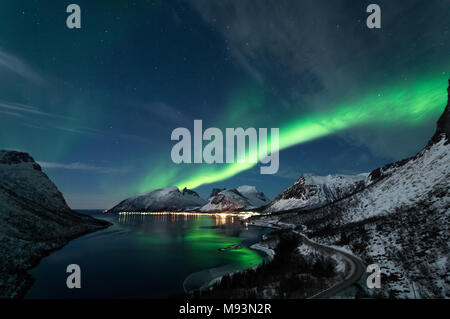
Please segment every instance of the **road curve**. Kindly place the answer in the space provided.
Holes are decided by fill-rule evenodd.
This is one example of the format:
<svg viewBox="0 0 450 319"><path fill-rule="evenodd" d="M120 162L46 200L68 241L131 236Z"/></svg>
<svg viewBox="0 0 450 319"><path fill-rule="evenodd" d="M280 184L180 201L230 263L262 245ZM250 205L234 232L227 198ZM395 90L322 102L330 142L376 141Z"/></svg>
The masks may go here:
<svg viewBox="0 0 450 319"><path fill-rule="evenodd" d="M335 248L317 243L309 239L297 231L296 233L301 236L305 244L316 249L324 251L328 253L340 255L350 266L350 271L345 278L344 281L338 283L333 286L310 297L307 299L325 299L330 298L338 294L359 281L364 274L365 274L366 268L362 261L356 257L350 254Z"/></svg>

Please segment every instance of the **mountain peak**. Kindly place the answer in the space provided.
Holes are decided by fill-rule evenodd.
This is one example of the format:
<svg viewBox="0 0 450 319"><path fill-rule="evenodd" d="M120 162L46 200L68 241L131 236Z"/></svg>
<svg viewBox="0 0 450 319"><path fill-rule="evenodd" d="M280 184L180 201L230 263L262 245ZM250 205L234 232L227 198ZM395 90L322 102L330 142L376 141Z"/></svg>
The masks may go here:
<svg viewBox="0 0 450 319"><path fill-rule="evenodd" d="M226 190L226 188L213 188L211 193L209 197L209 198L213 197L217 195L222 191Z"/></svg>
<svg viewBox="0 0 450 319"><path fill-rule="evenodd" d="M437 122L437 125L436 134L441 134L445 133L449 138L450 136L450 110L449 112L450 104L450 78L449 80L449 86L447 90L448 92L448 102L446 107L443 113Z"/></svg>
<svg viewBox="0 0 450 319"><path fill-rule="evenodd" d="M254 209L265 205L269 203L269 199L254 186L243 185L236 188L230 189L226 189L214 188L209 198L209 202L199 210L203 212L240 211Z"/></svg>
<svg viewBox="0 0 450 319"><path fill-rule="evenodd" d="M29 154L22 152L0 150L0 269L0 298L10 298L22 296L31 284L29 275L23 276L29 268L51 251L62 246L75 237L108 226L108 222L97 220L87 215L78 214L69 208L63 196L53 182L41 171L40 167Z"/></svg>
<svg viewBox="0 0 450 319"><path fill-rule="evenodd" d="M203 206L207 201L199 196L196 192L185 188L181 191L175 186L153 190L138 196L127 198L109 210L108 212L114 213L119 212L146 212L169 211L190 211L196 208Z"/></svg>
<svg viewBox="0 0 450 319"><path fill-rule="evenodd" d="M447 88L448 96L448 100L447 105L443 113L437 121L436 130L435 134L434 134L429 143L428 146L432 145L440 141L442 137L440 137L444 134L445 135L447 139L447 143L449 143L450 137L450 83L450 78L449 81L449 87Z"/></svg>
<svg viewBox="0 0 450 319"><path fill-rule="evenodd" d="M41 171L41 168L28 153L18 151L8 150L0 150L0 164L13 165L17 164L28 163L32 164L32 168Z"/></svg>
<svg viewBox="0 0 450 319"><path fill-rule="evenodd" d="M0 164L11 164L26 163L30 162L34 163L35 161L34 160L28 153L16 151L2 150L0 150Z"/></svg>
<svg viewBox="0 0 450 319"><path fill-rule="evenodd" d="M350 175L332 174L325 176L321 176L310 174L302 174L293 185L278 195L264 210L268 212L275 212L294 209L308 209L320 206L338 200L363 188L367 179L367 174Z"/></svg>
<svg viewBox="0 0 450 319"><path fill-rule="evenodd" d="M191 195L199 197L198 193L196 193L196 192L185 187L184 188L182 191L182 195L188 194Z"/></svg>

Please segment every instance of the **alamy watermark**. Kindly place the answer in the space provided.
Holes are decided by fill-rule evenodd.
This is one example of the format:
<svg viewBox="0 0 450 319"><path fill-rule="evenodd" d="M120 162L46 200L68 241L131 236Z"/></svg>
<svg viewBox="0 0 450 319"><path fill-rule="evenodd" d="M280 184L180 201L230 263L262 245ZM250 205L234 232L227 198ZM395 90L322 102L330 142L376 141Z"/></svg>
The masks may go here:
<svg viewBox="0 0 450 319"><path fill-rule="evenodd" d="M66 11L66 12L71 14L67 17L66 22L67 28L72 29L80 29L81 27L81 9L79 5L77 4L71 4L67 6Z"/></svg>
<svg viewBox="0 0 450 319"><path fill-rule="evenodd" d="M368 288L370 289L377 288L381 288L381 272L380 267L376 264L371 264L367 266L366 272L371 273L367 278L366 283Z"/></svg>
<svg viewBox="0 0 450 319"><path fill-rule="evenodd" d="M368 14L369 13L371 14L367 17L366 24L369 29L380 29L381 27L381 9L379 5L377 4L369 4L366 10Z"/></svg>
<svg viewBox="0 0 450 319"><path fill-rule="evenodd" d="M66 272L71 274L66 278L66 284L69 289L77 288L81 288L81 269L79 265L77 264L71 264L67 266L66 271Z"/></svg>
<svg viewBox="0 0 450 319"><path fill-rule="evenodd" d="M69 29L81 29L81 7L77 4L71 4L67 6L66 11L69 15L66 20L66 24ZM369 4L366 9L366 12L371 14L366 18L366 24L369 29L381 29L381 7L377 4Z"/></svg>
<svg viewBox="0 0 450 319"><path fill-rule="evenodd" d="M203 125L202 120L194 120L194 131L192 136L191 131L186 128L180 127L173 130L171 136L171 141L179 141L173 147L171 151L171 157L173 162L177 164L184 163L204 163L208 164L239 163L255 164L261 162L260 174L277 174L279 167L279 128L270 128L270 139L267 128L260 128L257 130L252 127L246 129L240 128L226 128L225 137L225 142L223 132L219 128L211 127L203 131ZM204 141L209 142L203 147ZM270 152L267 148L270 143ZM193 158L192 155L192 143L193 145Z"/></svg>

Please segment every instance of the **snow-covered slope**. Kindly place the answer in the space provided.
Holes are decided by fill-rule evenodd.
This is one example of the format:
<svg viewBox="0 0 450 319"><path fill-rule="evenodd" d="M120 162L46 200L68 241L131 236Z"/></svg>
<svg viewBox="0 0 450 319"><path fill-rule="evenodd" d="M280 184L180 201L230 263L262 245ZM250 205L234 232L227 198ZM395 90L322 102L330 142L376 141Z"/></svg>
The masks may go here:
<svg viewBox="0 0 450 319"><path fill-rule="evenodd" d="M25 271L51 250L63 246L71 239L82 234L106 227L110 224L85 215L77 214L68 207L62 195L55 186L41 170L40 166L35 162L31 156L25 153L13 151L0 151L0 297L16 297L25 291L30 280Z"/></svg>
<svg viewBox="0 0 450 319"><path fill-rule="evenodd" d="M260 191L254 186L242 185L243 186L239 186L236 190L242 195L250 202L251 206L255 207L255 208L263 206L269 203L270 201L265 195L264 193Z"/></svg>
<svg viewBox="0 0 450 319"><path fill-rule="evenodd" d="M186 188L181 191L176 187L168 187L165 188L154 190L142 195L126 199L108 211L109 213L130 212L147 212L170 211L191 211L206 204L206 200L202 198L195 192Z"/></svg>
<svg viewBox="0 0 450 319"><path fill-rule="evenodd" d="M406 162L401 166L391 169L390 173L372 186L365 189L354 196L342 201L341 205L346 206L346 211L343 217L346 223L358 221L372 217L391 213L402 207L418 207L421 202L426 201L428 205L440 210L449 205L448 188L445 192L445 188L450 185L450 153L446 138L442 138L439 142L422 151L415 157Z"/></svg>
<svg viewBox="0 0 450 319"><path fill-rule="evenodd" d="M449 270L450 240L450 83L449 79L449 102L437 124L436 132L426 147L416 155L398 162L386 165L371 172L365 187L351 195L319 208L270 216L270 222L282 225L296 225L309 237L320 242L345 247L360 257L368 264L377 264L381 269L381 289L370 290L369 294L387 297L408 298L450 298L450 274Z"/></svg>
<svg viewBox="0 0 450 319"><path fill-rule="evenodd" d="M391 169L386 176L354 195L319 209L308 211L301 215L286 217L282 221L306 226L308 236L323 242L347 247L369 264L375 263L381 267L382 277L382 289L369 291L370 293L387 297L409 298L450 297L450 267L449 263L450 249L450 145L446 136L442 135L441 140L425 149L402 165Z"/></svg>
<svg viewBox="0 0 450 319"><path fill-rule="evenodd" d="M207 204L200 208L200 211L205 212L213 212L236 211L251 210L265 205L270 201L267 197L255 187L244 185L234 189L222 190L214 189Z"/></svg>
<svg viewBox="0 0 450 319"><path fill-rule="evenodd" d="M326 204L342 198L363 188L366 182L367 174L353 175L337 175L319 176L308 174L300 176L298 180L290 187L278 195L264 210L268 212L276 212L294 209L307 209L322 206Z"/></svg>

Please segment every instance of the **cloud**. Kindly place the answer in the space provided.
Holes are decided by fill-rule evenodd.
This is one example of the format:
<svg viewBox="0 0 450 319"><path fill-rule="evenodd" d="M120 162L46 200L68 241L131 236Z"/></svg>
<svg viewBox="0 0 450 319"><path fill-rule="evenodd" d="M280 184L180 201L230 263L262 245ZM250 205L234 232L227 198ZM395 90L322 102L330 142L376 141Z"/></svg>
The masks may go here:
<svg viewBox="0 0 450 319"><path fill-rule="evenodd" d="M148 138L126 133L115 132L111 133L106 130L100 130L77 125L77 120L74 118L44 111L34 106L0 100L0 114L16 118L14 119L21 122L20 124L26 127L42 130L57 130L77 134L85 135L108 136L112 138L128 140L141 143L152 144L151 140Z"/></svg>
<svg viewBox="0 0 450 319"><path fill-rule="evenodd" d="M192 5L204 20L221 33L237 63L259 83L269 85L279 100L279 107L302 114L326 111L336 103L354 99L360 95L371 93L387 81L395 83L407 78L414 80L425 72L448 71L447 54L450 44L444 37L450 26L445 2L432 0L425 2L414 0L399 4L381 0L382 14L382 29L378 31L368 30L365 24L367 15L364 3L355 6L353 1L344 0L326 1L306 0L302 1L282 0L241 0L237 1L229 0L216 1L202 0L192 0ZM383 155L398 156L398 148L391 144L379 144L372 134L360 133L358 142ZM398 143L406 145L404 153L418 148L417 138L404 136ZM377 137L382 141L391 137L382 130L376 130ZM409 134L419 137L424 132L409 130Z"/></svg>
<svg viewBox="0 0 450 319"><path fill-rule="evenodd" d="M59 114L44 111L34 106L0 100L0 113L9 116L14 117L21 125L35 129L48 130L58 130L78 134L101 135L101 132L97 130L79 126L73 124L76 123L76 119Z"/></svg>
<svg viewBox="0 0 450 319"><path fill-rule="evenodd" d="M222 34L238 62L247 70L258 78L267 78L275 73L292 82L282 82L292 86L296 92L313 93L323 85L326 89L347 88L349 83L358 84L360 79L367 78L367 70L386 69L385 59L378 59L389 53L396 64L403 64L424 53L438 40L442 40L443 36L439 30L449 25L445 8L449 7L441 1L430 1L425 4L417 0L395 5L387 1L381 1L382 9L389 13L383 14L383 24L388 31L370 32L364 24L367 15L364 4L354 6L353 1L337 0L329 2L312 0L301 1L283 0L261 0L256 2L252 0L224 0L220 1L192 0L192 4L202 17ZM400 19L397 13L408 12L408 20ZM415 21L413 28L408 21ZM345 80L342 84L338 79Z"/></svg>
<svg viewBox="0 0 450 319"><path fill-rule="evenodd" d="M15 114L32 115L44 116L44 117L60 119L71 119L71 118L61 115L47 112L43 111L36 107L28 105L23 104L4 101L0 101L0 109L6 110L8 110L3 112L7 112Z"/></svg>
<svg viewBox="0 0 450 319"><path fill-rule="evenodd" d="M158 118L177 123L183 123L185 124L189 122L189 118L186 116L180 111L174 107L164 102L153 102L146 107L146 110L153 115L157 116Z"/></svg>
<svg viewBox="0 0 450 319"><path fill-rule="evenodd" d="M24 118L22 114L15 112L0 110L0 113L6 115L15 117L20 118Z"/></svg>
<svg viewBox="0 0 450 319"><path fill-rule="evenodd" d="M99 166L76 162L72 163L61 163L51 162L39 161L37 162L42 168L53 169L75 170L86 171L90 171L109 174L110 173L125 173L130 170L127 168L115 168Z"/></svg>
<svg viewBox="0 0 450 319"><path fill-rule="evenodd" d="M0 75L2 69L15 74L23 78L38 84L41 84L45 82L44 78L35 71L23 61L17 57L11 54L5 52L0 49Z"/></svg>
<svg viewBox="0 0 450 319"><path fill-rule="evenodd" d="M237 62L255 78L260 83L267 79L273 82L272 76L276 74L281 85L288 88L284 94L289 93L295 97L296 92L314 93L324 87L329 88L340 83L333 80L340 75L339 68L348 63L347 47L355 48L360 40L346 38L344 33L336 33L336 26L343 12L342 1L333 1L334 10L330 10L329 5L316 1L268 1L262 0L257 2L244 0L238 1L214 1L195 0L194 6L205 20L215 26L225 37Z"/></svg>

